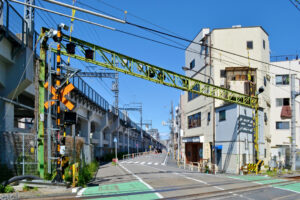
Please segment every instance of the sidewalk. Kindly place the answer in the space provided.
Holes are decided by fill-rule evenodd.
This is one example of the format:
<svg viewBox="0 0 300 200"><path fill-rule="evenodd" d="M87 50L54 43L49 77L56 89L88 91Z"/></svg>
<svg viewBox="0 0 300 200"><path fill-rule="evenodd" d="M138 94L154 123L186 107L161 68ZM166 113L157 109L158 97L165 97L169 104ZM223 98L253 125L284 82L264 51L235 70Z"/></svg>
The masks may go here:
<svg viewBox="0 0 300 200"><path fill-rule="evenodd" d="M138 200L142 199L144 200L157 199L157 196L144 184L129 173L119 166L114 166L110 163L100 167L97 173L94 181L82 192L82 196L101 195L101 197L97 197L94 199L99 199L104 197L113 200Z"/></svg>

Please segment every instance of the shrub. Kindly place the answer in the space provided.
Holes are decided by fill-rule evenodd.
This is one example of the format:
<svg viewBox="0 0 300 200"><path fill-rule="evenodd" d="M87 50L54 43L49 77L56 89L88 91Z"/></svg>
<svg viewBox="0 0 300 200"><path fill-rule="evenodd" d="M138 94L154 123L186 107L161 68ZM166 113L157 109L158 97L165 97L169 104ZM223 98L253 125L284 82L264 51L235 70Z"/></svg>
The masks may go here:
<svg viewBox="0 0 300 200"><path fill-rule="evenodd" d="M4 187L4 186L0 184L0 193L13 193L14 192L14 188L12 186L8 185Z"/></svg>

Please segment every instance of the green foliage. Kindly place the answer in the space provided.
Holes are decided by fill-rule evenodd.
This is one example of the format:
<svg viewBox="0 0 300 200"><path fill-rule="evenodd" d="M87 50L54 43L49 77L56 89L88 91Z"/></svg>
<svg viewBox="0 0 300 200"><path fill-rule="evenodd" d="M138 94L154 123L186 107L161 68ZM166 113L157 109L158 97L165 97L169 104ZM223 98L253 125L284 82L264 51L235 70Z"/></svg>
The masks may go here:
<svg viewBox="0 0 300 200"><path fill-rule="evenodd" d="M14 188L12 186L8 185L5 187L4 193L13 193L14 192Z"/></svg>
<svg viewBox="0 0 300 200"><path fill-rule="evenodd" d="M22 188L24 192L31 190L30 189L30 187L25 184L24 184L23 188Z"/></svg>
<svg viewBox="0 0 300 200"><path fill-rule="evenodd" d="M70 165L65 169L64 174L66 183L67 182L72 182L73 181L72 170L72 165Z"/></svg>
<svg viewBox="0 0 300 200"><path fill-rule="evenodd" d="M5 187L4 186L0 184L0 193L13 193L14 192L14 188L12 186L8 185Z"/></svg>
<svg viewBox="0 0 300 200"><path fill-rule="evenodd" d="M97 171L99 166L98 162L94 161L87 165L78 165L81 166L79 170L78 177L78 186L80 186L85 187L89 181L93 178L93 176ZM71 165L66 168L64 173L65 177L65 181L70 182L74 181L73 180L72 165Z"/></svg>

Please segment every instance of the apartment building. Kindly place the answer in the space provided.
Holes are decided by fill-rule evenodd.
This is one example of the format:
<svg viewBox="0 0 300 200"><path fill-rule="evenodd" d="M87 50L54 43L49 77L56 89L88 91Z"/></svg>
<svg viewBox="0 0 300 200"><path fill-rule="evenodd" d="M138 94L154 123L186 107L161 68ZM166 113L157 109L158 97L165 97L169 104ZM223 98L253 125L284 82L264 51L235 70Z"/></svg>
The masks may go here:
<svg viewBox="0 0 300 200"><path fill-rule="evenodd" d="M185 70L187 76L245 94L254 95L257 89L262 86L264 87L264 93L269 94L270 89L270 80L268 75L269 67L267 63L269 63L269 41L267 32L261 26L249 27L234 26L230 28L220 28L211 30L207 28L202 29L196 36L191 44L187 48L185 52ZM220 100L214 100L210 98L187 92L185 92L183 96L184 130L184 134L182 141L185 147L185 156L186 162L197 162L200 160L212 161L212 154L213 136L216 129L216 118L215 109L228 105L227 103ZM264 95L264 98L259 98L259 105L265 117L269 117L270 103L269 95ZM264 154L269 144L265 143L265 137L262 142L264 146L259 146L264 149L259 151L259 155L261 159L265 159ZM260 130L264 133L264 137L269 136L268 131L269 123L265 122ZM258 62L248 59L248 55L251 58L264 62ZM252 155L252 160L250 163L254 162L255 156ZM250 73L251 81L247 80ZM201 43L206 45L200 45L196 43ZM237 119L228 119L234 121Z"/></svg>
<svg viewBox="0 0 300 200"><path fill-rule="evenodd" d="M294 71L299 71L300 67L300 61L297 56L276 56L271 59L273 65L270 65L270 72L271 86L270 90L271 104L270 116L268 121L270 121L270 135L269 139L271 143L271 149L270 154L271 158L277 162L281 162L285 166L290 166L290 156L291 134L291 74L296 74L295 89L296 93L300 91L299 85L300 73ZM296 111L296 148L300 150L300 121L298 120L300 116L300 97L298 96L295 103ZM300 159L298 155L298 167L300 167Z"/></svg>

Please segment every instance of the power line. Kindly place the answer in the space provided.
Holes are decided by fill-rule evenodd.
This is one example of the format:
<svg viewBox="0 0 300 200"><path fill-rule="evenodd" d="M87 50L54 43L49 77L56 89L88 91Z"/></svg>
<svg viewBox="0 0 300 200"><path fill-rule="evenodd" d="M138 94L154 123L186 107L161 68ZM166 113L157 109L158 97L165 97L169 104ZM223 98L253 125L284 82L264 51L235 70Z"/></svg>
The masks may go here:
<svg viewBox="0 0 300 200"><path fill-rule="evenodd" d="M226 53L237 56L242 58L247 59L258 62L268 65L270 65L283 69L285 69L299 73L300 73L300 71L290 69L267 62L252 58L247 58L249 57L245 56L232 52L210 46L206 44L202 44L182 37L173 35L149 28L138 25L133 23L127 22L125 22L125 23L145 29L164 35L165 35L179 39L183 40L187 42L193 43L211 48L221 52ZM133 36L137 36L141 38L146 39L146 37L136 35L136 34L131 33L113 28L102 25L97 23L91 22L90 21L78 18L74 18L74 19L88 23L105 28L123 33L125 33ZM101 17L104 15L97 13L90 11L88 11L78 7L73 7L67 4L62 3L52 0L46 0L44 1L55 3L69 8L73 8L77 10L78 10ZM27 4L14 0L10 0L10 1L21 4L30 6L50 12L67 17L71 18L71 16L70 16L43 8L38 8L38 7ZM155 41L162 44L164 44L165 43L161 42ZM149 40L156 41L151 39L147 38ZM118 20L122 22L123 24L123 20ZM108 19L107 15L106 17L103 17Z"/></svg>
<svg viewBox="0 0 300 200"><path fill-rule="evenodd" d="M296 3L295 3L291 0L289 0L292 5L296 7L295 8L299 11L300 11L300 9ZM299 3L297 0L295 1L298 3Z"/></svg>

